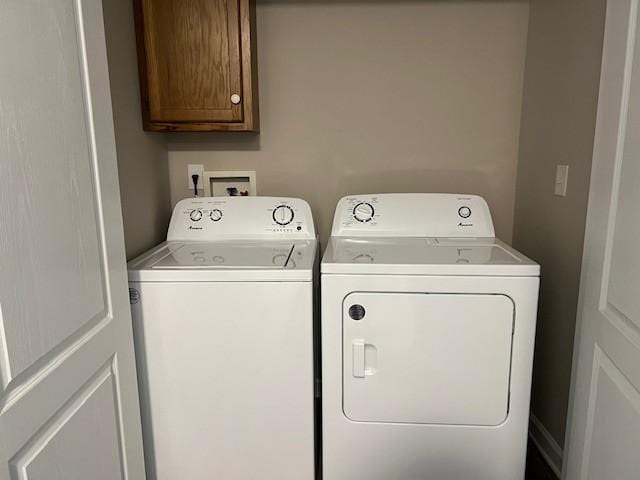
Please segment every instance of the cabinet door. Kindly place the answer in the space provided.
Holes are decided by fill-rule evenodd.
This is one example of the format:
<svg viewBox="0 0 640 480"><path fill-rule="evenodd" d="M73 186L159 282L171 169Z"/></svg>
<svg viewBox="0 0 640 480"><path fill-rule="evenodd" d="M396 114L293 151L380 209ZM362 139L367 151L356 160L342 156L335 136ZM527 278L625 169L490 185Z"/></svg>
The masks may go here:
<svg viewBox="0 0 640 480"><path fill-rule="evenodd" d="M514 305L510 298L502 295L394 293L375 293L355 292L344 299L343 326L343 407L345 415L353 421L434 424L480 425L498 425L506 419L508 408Z"/></svg>
<svg viewBox="0 0 640 480"><path fill-rule="evenodd" d="M248 7L246 0L138 0L138 36L143 104L145 116L145 128L153 130L181 129L168 126L154 128L152 124L173 123L208 123L229 122L242 123L244 119L243 94L241 40L241 17L249 14L240 10Z"/></svg>

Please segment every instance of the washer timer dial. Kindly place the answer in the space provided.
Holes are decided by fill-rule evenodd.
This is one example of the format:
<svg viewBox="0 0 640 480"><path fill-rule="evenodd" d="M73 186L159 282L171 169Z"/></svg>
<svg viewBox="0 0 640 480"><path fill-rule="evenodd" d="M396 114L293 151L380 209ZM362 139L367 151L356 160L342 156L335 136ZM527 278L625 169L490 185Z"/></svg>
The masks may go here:
<svg viewBox="0 0 640 480"><path fill-rule="evenodd" d="M209 216L212 221L216 222L222 219L223 214L221 210L219 209L214 209L210 212Z"/></svg>
<svg viewBox="0 0 640 480"><path fill-rule="evenodd" d="M360 202L354 207L353 211L353 215L356 220L360 222L366 223L371 221L375 214L374 208L370 203L364 202Z"/></svg>
<svg viewBox="0 0 640 480"><path fill-rule="evenodd" d="M273 210L272 217L275 223L282 226L290 224L294 218L294 211L290 206L286 205L280 205Z"/></svg>

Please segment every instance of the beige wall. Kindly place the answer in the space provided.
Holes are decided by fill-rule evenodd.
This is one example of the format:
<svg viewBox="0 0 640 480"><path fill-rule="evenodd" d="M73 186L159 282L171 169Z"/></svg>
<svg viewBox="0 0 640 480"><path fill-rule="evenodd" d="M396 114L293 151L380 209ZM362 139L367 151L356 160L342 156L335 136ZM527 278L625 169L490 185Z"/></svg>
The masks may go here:
<svg viewBox="0 0 640 480"><path fill-rule="evenodd" d="M542 282L535 357L532 408L533 412L559 444L563 445L571 370L572 350L594 133L604 24L605 0L533 0L531 4L521 131L514 227L514 245L542 264ZM567 198L553 196L556 163L570 165L568 192Z"/></svg>
<svg viewBox="0 0 640 480"><path fill-rule="evenodd" d="M261 135L226 134L170 135L171 198L173 202L190 195L186 185L188 163L204 163L207 170L257 170L258 194L299 196L310 201L323 239L327 236L337 199L349 193L408 191L477 193L486 197L492 209L499 236L511 240L521 100L528 17L527 1L331 1L278 0L258 3L258 44Z"/></svg>
<svg viewBox="0 0 640 480"><path fill-rule="evenodd" d="M115 131L126 249L127 258L131 258L165 239L171 208L170 202L166 139L160 135L147 134L143 132L141 119L132 0L109 0L103 2Z"/></svg>

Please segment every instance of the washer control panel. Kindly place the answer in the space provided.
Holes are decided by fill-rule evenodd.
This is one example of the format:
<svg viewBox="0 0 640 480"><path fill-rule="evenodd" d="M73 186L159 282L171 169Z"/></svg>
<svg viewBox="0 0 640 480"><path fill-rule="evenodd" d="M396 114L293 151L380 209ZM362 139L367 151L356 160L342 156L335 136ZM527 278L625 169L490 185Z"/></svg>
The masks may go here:
<svg viewBox="0 0 640 480"><path fill-rule="evenodd" d="M167 237L168 241L238 239L290 239L315 239L316 233L309 205L304 200L293 198L263 197L197 197L180 201L174 208Z"/></svg>
<svg viewBox="0 0 640 480"><path fill-rule="evenodd" d="M404 237L494 237L495 233L490 212L486 202L481 196L458 194L376 194L372 195L357 195L344 197L339 202L335 213L332 231L332 236Z"/></svg>

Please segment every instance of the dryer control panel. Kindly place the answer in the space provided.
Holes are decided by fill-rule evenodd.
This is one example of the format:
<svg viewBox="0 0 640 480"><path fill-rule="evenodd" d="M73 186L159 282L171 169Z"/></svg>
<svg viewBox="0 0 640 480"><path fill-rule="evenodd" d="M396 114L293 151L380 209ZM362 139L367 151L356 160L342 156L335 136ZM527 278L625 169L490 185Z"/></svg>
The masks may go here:
<svg viewBox="0 0 640 480"><path fill-rule="evenodd" d="M336 208L332 230L332 236L395 237L494 237L495 233L490 212L486 202L481 196L458 194L434 194L418 193L416 194L377 194L348 196L341 199Z"/></svg>
<svg viewBox="0 0 640 480"><path fill-rule="evenodd" d="M267 197L197 197L182 200L176 204L171 219L167 237L167 241L195 241L257 239L291 239L310 240L315 239L316 233L310 207L306 201L295 198Z"/></svg>

